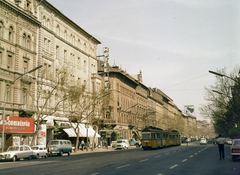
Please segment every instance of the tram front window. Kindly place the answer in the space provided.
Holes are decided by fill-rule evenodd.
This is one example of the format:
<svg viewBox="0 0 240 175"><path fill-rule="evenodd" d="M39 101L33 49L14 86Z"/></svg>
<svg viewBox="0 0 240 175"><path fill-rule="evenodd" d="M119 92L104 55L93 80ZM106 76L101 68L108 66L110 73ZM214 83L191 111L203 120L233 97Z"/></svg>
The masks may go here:
<svg viewBox="0 0 240 175"><path fill-rule="evenodd" d="M145 133L143 134L142 135L142 139L150 139L150 133Z"/></svg>

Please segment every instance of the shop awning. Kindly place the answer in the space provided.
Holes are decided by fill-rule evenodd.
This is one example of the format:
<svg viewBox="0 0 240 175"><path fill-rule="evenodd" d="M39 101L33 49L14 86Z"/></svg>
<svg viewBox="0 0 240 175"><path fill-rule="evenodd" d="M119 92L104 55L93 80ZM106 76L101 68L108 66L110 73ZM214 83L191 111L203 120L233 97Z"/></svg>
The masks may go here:
<svg viewBox="0 0 240 175"><path fill-rule="evenodd" d="M91 126L88 126L88 128L85 127L85 124L79 124L79 137L94 137L95 131ZM77 136L73 128L66 128L68 129L63 129L68 135L70 137L77 137ZM76 126L78 125L74 123L72 124L74 128L78 127ZM97 132L95 136L96 137L101 137Z"/></svg>

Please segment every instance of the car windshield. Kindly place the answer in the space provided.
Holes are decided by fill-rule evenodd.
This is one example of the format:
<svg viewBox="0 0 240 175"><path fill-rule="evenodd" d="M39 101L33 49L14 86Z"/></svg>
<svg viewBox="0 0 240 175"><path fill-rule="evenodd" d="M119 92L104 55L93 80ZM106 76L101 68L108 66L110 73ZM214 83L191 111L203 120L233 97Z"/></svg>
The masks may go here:
<svg viewBox="0 0 240 175"><path fill-rule="evenodd" d="M51 141L47 144L50 145L58 145L59 143L59 141Z"/></svg>
<svg viewBox="0 0 240 175"><path fill-rule="evenodd" d="M201 140L207 140L205 138L201 138Z"/></svg>
<svg viewBox="0 0 240 175"><path fill-rule="evenodd" d="M10 146L7 151L19 151L19 146Z"/></svg>
<svg viewBox="0 0 240 175"><path fill-rule="evenodd" d="M240 146L240 140L235 140L233 144L233 146Z"/></svg>
<svg viewBox="0 0 240 175"><path fill-rule="evenodd" d="M39 148L37 147L32 147L31 146L32 150L39 150Z"/></svg>
<svg viewBox="0 0 240 175"><path fill-rule="evenodd" d="M117 143L123 143L125 141L117 141Z"/></svg>

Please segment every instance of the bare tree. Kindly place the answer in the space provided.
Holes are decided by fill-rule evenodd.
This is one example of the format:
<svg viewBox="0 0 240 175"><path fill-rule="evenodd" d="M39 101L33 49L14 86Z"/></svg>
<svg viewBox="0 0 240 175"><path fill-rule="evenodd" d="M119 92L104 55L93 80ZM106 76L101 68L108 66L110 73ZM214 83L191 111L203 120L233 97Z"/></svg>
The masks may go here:
<svg viewBox="0 0 240 175"><path fill-rule="evenodd" d="M63 110L64 106L64 102L67 100L68 96L66 89L68 88L68 80L70 70L64 67L53 72L50 70L45 66L42 70L38 72L38 77L36 81L36 88L32 89L37 93L33 93L29 92L29 95L32 97L34 106L35 106L34 117L35 118L36 130L33 136L33 141L31 145L35 144L36 136L37 136L40 125L40 124L44 123L48 116L55 115L56 115L61 111Z"/></svg>
<svg viewBox="0 0 240 175"><path fill-rule="evenodd" d="M220 134L220 133L226 136L231 136L231 129L235 129L235 125L239 123L240 111L239 104L240 106L239 89L239 77L238 79L236 78L239 71L238 67L233 70L233 71L228 78L228 76L216 76L216 81L214 85L205 88L205 100L209 102L205 105L202 105L200 108L201 113L204 117L208 118L213 122L214 126L216 132ZM227 75L226 70L227 69L221 69L223 70L218 70L217 72L223 75Z"/></svg>

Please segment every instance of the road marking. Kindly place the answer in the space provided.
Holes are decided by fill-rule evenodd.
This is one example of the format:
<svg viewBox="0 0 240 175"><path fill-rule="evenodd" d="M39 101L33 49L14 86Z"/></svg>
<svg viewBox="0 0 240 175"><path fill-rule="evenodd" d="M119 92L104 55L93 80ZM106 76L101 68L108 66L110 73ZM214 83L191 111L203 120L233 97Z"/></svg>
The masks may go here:
<svg viewBox="0 0 240 175"><path fill-rule="evenodd" d="M198 153L195 153L196 156Z"/></svg>
<svg viewBox="0 0 240 175"><path fill-rule="evenodd" d="M174 154L176 151L173 151Z"/></svg>
<svg viewBox="0 0 240 175"><path fill-rule="evenodd" d="M168 153L164 154L166 155L170 154Z"/></svg>
<svg viewBox="0 0 240 175"><path fill-rule="evenodd" d="M161 173L157 175L162 175L162 173Z"/></svg>
<svg viewBox="0 0 240 175"><path fill-rule="evenodd" d="M96 175L100 173L94 173L90 175Z"/></svg>
<svg viewBox="0 0 240 175"><path fill-rule="evenodd" d="M159 156L155 156L155 158L160 157L162 156L160 154Z"/></svg>
<svg viewBox="0 0 240 175"><path fill-rule="evenodd" d="M172 169L176 167L177 166L179 165L177 164L173 166L168 169Z"/></svg>
<svg viewBox="0 0 240 175"><path fill-rule="evenodd" d="M148 161L148 159L143 159L145 160L138 161L141 162Z"/></svg>
<svg viewBox="0 0 240 175"><path fill-rule="evenodd" d="M181 162L183 162L187 161L187 159L185 159Z"/></svg>
<svg viewBox="0 0 240 175"><path fill-rule="evenodd" d="M201 152L200 150L199 153Z"/></svg>
<svg viewBox="0 0 240 175"><path fill-rule="evenodd" d="M194 156L192 155L191 155L190 158Z"/></svg>
<svg viewBox="0 0 240 175"><path fill-rule="evenodd" d="M131 164L126 164L128 165L125 165L117 167L115 168L118 169L123 168L129 166Z"/></svg>

